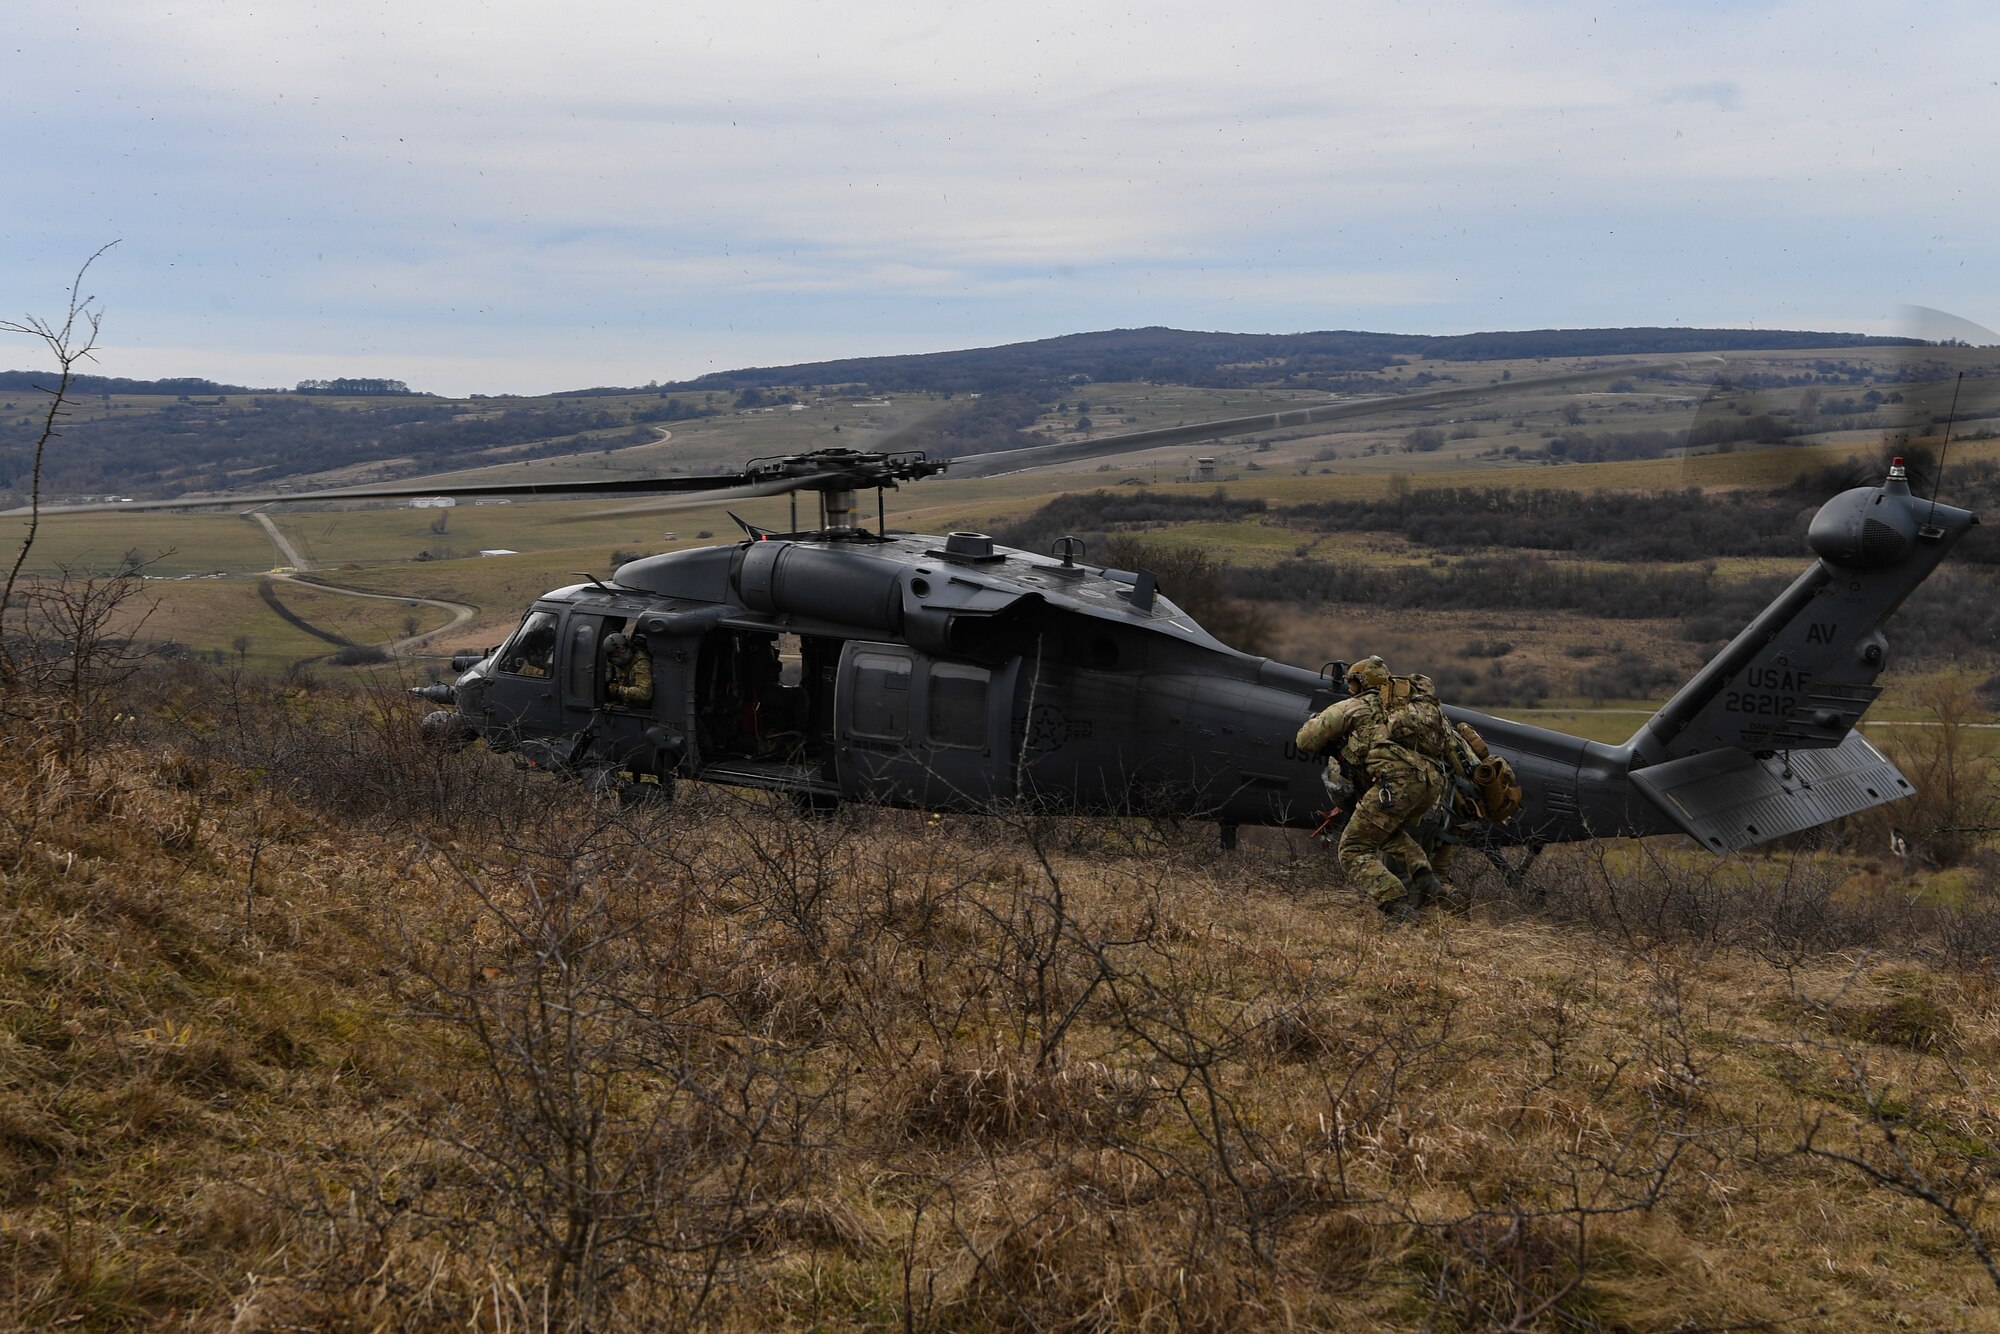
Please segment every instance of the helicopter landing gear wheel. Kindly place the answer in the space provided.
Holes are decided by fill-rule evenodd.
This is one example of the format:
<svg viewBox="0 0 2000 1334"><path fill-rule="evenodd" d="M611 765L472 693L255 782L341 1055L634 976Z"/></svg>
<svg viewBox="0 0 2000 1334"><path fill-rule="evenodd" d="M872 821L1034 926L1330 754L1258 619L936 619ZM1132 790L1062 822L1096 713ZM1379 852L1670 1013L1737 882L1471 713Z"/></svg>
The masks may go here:
<svg viewBox="0 0 2000 1334"><path fill-rule="evenodd" d="M656 782L647 782L624 771L607 767L599 767L588 770L583 779L584 785L593 796L614 797L622 807L671 802L674 794L674 780L670 776L662 777Z"/></svg>
<svg viewBox="0 0 2000 1334"><path fill-rule="evenodd" d="M665 806L673 800L675 790L673 777L664 775L655 782L647 782L637 778L620 783L618 791L620 803L624 806L647 805Z"/></svg>

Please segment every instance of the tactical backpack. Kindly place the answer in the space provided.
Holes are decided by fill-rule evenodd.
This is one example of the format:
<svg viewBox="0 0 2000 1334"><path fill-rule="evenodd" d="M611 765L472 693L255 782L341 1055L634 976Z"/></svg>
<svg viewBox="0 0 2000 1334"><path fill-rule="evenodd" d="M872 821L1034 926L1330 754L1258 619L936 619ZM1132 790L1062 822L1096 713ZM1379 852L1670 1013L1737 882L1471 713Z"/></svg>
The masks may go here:
<svg viewBox="0 0 2000 1334"><path fill-rule="evenodd" d="M1504 757L1492 754L1483 738L1469 723L1460 722L1449 732L1457 778L1453 785L1453 812L1462 817L1498 823L1510 819L1524 803L1524 792L1510 763Z"/></svg>
<svg viewBox="0 0 2000 1334"><path fill-rule="evenodd" d="M1408 677L1393 677L1382 692L1384 719L1382 739L1391 741L1434 763L1450 767L1451 761L1448 724L1431 678L1419 674Z"/></svg>

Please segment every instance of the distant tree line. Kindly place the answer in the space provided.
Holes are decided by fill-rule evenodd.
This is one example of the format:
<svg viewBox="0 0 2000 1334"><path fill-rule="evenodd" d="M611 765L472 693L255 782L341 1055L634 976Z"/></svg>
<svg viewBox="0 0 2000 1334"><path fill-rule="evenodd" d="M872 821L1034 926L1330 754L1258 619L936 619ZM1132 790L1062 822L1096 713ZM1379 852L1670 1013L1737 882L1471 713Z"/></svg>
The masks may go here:
<svg viewBox="0 0 2000 1334"><path fill-rule="evenodd" d="M254 389L190 377L147 380L89 375L72 376L71 393L80 396L111 394L152 395L195 395L274 393L280 391L269 389ZM13 370L0 372L0 391L31 390L53 387L53 376L47 372Z"/></svg>
<svg viewBox="0 0 2000 1334"><path fill-rule="evenodd" d="M1664 493L1582 492L1548 488L1422 488L1376 500L1334 500L1282 507L1272 512L1272 522L1313 532L1379 531L1398 534L1417 544L1460 554L1494 547L1523 548L1610 561L1687 562L1722 556L1777 556L1803 553L1807 509L1797 497L1746 491L1706 494L1692 488Z"/></svg>
<svg viewBox="0 0 2000 1334"><path fill-rule="evenodd" d="M719 409L689 402L678 397L668 397L662 403L637 410L630 419L637 423L647 423L689 420L718 415Z"/></svg>
<svg viewBox="0 0 2000 1334"><path fill-rule="evenodd" d="M908 447L925 449L932 457L949 458L1028 447L1048 443L1047 438L1027 432L1049 404L1031 392L1012 392L973 397L913 435L897 442Z"/></svg>
<svg viewBox="0 0 2000 1334"><path fill-rule="evenodd" d="M1262 498L1232 496L1220 489L1096 491L1059 496L998 533L1003 542L1026 549L1043 550L1058 536L1072 534L1088 538L1196 522L1233 522L1263 514L1269 523L1313 533L1384 531L1442 552L1459 554L1495 548L1528 549L1602 561L1690 563L1721 557L1805 556L1805 532L1814 508L1841 490L1880 482L1889 463L1886 456L1811 467L1778 488L1704 491L1692 487L1655 492L1586 492L1557 488L1504 487L1404 488L1375 499L1337 499L1272 507ZM1907 457L1913 487L1922 495L1937 488L1941 500L1982 513L2000 512L2000 463L1980 458L1950 466L1942 488L1935 487L1935 454L1917 447ZM1954 551L1953 561L2000 565L2000 526L1983 525L1972 530Z"/></svg>
<svg viewBox="0 0 2000 1334"><path fill-rule="evenodd" d="M489 448L529 446L514 457L537 457L592 448L598 443L582 436L630 426L627 419L602 409L523 407L477 413L440 403L390 401L365 407L336 406L309 395L260 396L227 405L172 403L67 424L62 451L45 465L45 493L52 496L109 493L171 497L187 492L266 484L300 473L373 462L415 461L400 471L426 471ZM0 418L0 491L17 491L31 458L31 428L18 417Z"/></svg>
<svg viewBox="0 0 2000 1334"><path fill-rule="evenodd" d="M296 386L295 392L302 394L353 396L408 396L411 392L407 384L400 380L376 378L303 379Z"/></svg>
<svg viewBox="0 0 2000 1334"><path fill-rule="evenodd" d="M1266 566L1228 569L1219 575L1222 597L1258 603L1350 603L1429 609L1499 609L1571 612L1613 619L1678 620L1686 638L1709 651L1733 635L1793 576L1722 579L1711 562L1717 557L1795 557L1805 567L1805 528L1816 505L1843 489L1880 482L1887 460L1857 458L1809 470L1779 488L1706 493L1692 488L1656 493L1598 493L1507 487L1415 489L1373 500L1335 500L1279 507L1217 491L1099 491L1058 497L998 534L1008 545L1045 552L1064 533L1084 538L1094 561L1144 532L1188 523L1237 521L1253 515L1307 532L1383 532L1425 549L1466 559L1387 567L1301 555ZM2000 651L2000 592L1994 585L2000 558L2000 527L1982 525L1958 544L1950 563L1915 591L1891 632L1898 651L1928 662L1952 661L1989 666ZM1949 467L1939 498L1979 513L2000 511L2000 464L1982 459ZM1922 495L1935 485L1935 458L1921 448L1909 454L1913 486ZM1630 692L1636 669L1621 668L1605 676L1604 693Z"/></svg>
<svg viewBox="0 0 2000 1334"><path fill-rule="evenodd" d="M1027 550L1046 551L1057 538L1069 534L1101 544L1110 534L1142 532L1147 529L1188 523L1237 521L1251 515L1266 513L1269 507L1264 498L1228 496L1220 487L1208 492L1140 488L1130 492L1097 491L1060 495L995 535L1005 544Z"/></svg>

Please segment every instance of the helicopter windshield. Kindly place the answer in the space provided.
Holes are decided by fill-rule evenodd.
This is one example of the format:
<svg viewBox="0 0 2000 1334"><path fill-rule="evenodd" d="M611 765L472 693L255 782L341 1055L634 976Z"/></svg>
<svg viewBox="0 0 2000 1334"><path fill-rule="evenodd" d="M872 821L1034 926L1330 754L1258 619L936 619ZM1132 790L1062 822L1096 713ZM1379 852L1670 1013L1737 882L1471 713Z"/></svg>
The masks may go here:
<svg viewBox="0 0 2000 1334"><path fill-rule="evenodd" d="M546 611L532 611L498 653L499 671L511 674L545 678L551 674L551 663L556 642L557 614Z"/></svg>

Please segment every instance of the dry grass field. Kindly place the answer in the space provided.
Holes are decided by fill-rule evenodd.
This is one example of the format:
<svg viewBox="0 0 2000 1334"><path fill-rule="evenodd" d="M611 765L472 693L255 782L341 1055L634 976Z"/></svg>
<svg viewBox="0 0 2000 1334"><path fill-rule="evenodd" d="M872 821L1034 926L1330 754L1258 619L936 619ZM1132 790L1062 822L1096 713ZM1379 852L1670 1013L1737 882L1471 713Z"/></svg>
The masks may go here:
<svg viewBox="0 0 2000 1334"><path fill-rule="evenodd" d="M2000 1138L2000 857L1988 850L1940 873L1801 848L1716 861L1663 840L1550 852L1523 891L1468 865L1459 910L1398 932L1380 926L1313 841L1273 835L1218 859L1209 831L1134 823L848 811L823 819L714 788L624 810L480 754L442 755L414 742L413 702L184 666L126 683L98 714L11 707L0 761L0 1323L27 1328L1200 1328L1666 1330L2000 1327L1988 1191Z"/></svg>
<svg viewBox="0 0 2000 1334"><path fill-rule="evenodd" d="M2000 791L1979 662L1892 672L1870 722L1923 795L1788 845L1717 860L1672 839L1551 849L1519 881L1463 855L1456 902L1407 930L1386 929L1313 839L1259 830L1222 857L1212 828L1007 812L976 818L848 808L816 818L748 793L684 784L672 801L621 807L477 749L450 754L420 740L419 662L347 672L296 664L440 623L421 595L480 609L443 649L492 644L538 593L637 553L733 539L721 509L604 517L588 505L526 503L451 510L290 510L275 521L325 579L393 599L351 598L260 578L279 559L260 528L238 516L98 515L51 518L34 553L36 573L158 556L144 585L142 639L173 639L202 657L129 668L114 637L77 677L48 655L0 695L0 1327L115 1329L1226 1329L1630 1331L2000 1329L1993 1180L2000 1157ZM1658 701L1591 697L1592 669L1637 661L1686 677L1702 654L1677 623L1545 611L1270 604L1260 627L1276 656L1306 665L1374 650L1398 662L1469 664L1478 686L1540 680L1531 720L1603 741L1625 740ZM1540 442L1555 395L1423 453L1398 447L1412 421L1219 445L1225 494L1296 504L1434 485L1664 491L1689 484L1681 459L1551 466L1493 452ZM668 441L527 464L538 475L717 466L788 449L859 444L929 403L676 421ZM973 483L944 476L891 496L891 521L909 529L1000 528L1066 490L1181 486L1186 449ZM1382 571L1474 561L1380 533L1308 532L1248 518L1160 525L1142 536L1252 568L1310 554ZM1286 395L1102 384L1081 389L1098 433L1289 406ZM1685 406L1609 391L1583 409L1594 430L1657 423ZM1764 461L1723 455L1697 479L1718 488L1759 482ZM1886 853L1891 820L1924 834L1912 860ZM781 498L733 506L753 523L787 525ZM1719 561L1725 583L1804 562ZM1838 463L1856 441L1786 451ZM1075 405L1035 429L1074 435Z"/></svg>

